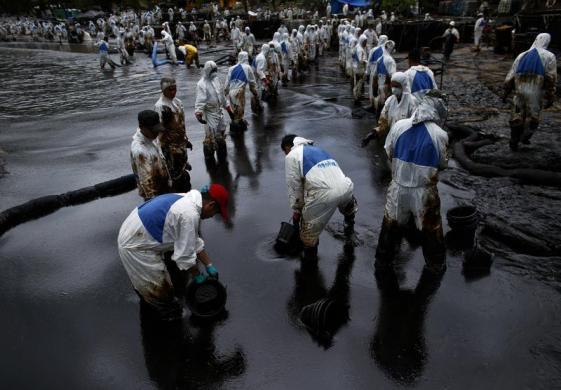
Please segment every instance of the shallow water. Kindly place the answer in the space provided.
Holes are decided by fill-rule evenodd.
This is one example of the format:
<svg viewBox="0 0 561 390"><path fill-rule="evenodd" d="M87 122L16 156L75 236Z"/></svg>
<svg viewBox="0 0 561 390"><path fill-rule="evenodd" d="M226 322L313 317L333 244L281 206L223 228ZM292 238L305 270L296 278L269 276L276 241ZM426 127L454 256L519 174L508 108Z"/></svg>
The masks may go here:
<svg viewBox="0 0 561 390"><path fill-rule="evenodd" d="M5 127L0 134L0 147L6 151L8 176L1 178L0 195L2 209L39 196L76 189L129 173L128 150L138 110L150 108L159 96L159 76L171 72L178 78L178 95L185 103L188 135L195 147L189 158L193 166L192 181L195 189L211 180L228 186L232 196L232 226L225 226L217 220L203 221L203 238L228 290L228 316L212 326L194 323L187 316L180 325L159 324L142 310L117 255L116 238L121 222L141 200L134 192L69 208L18 227L0 237L0 311L0 339L5 351L0 360L4 388L225 388L229 389L342 388L519 388L550 389L559 387L561 375L561 304L558 291L531 271L522 275L511 268L512 261L498 255L489 275L473 279L462 273L462 251L449 251L448 270L441 281L422 278L422 251L403 242L395 279L375 280L372 264L382 218L388 176L381 147L359 148L360 140L373 125L370 115L362 110L363 119L352 119L350 92L330 58L320 72L310 75L306 81L281 90L279 102L258 118L246 115L251 128L241 136L228 138L228 164L205 166L202 154L202 132L193 115L194 87L199 71L167 67L154 70L147 59L141 58L131 67L101 74L95 55L45 51L7 50L9 64L28 64L12 68L11 76L0 75L11 96L1 95L0 110ZM353 245L346 245L341 215L336 214L321 237L319 269L301 269L298 258L280 256L271 248L281 223L290 217L284 181L284 157L279 146L283 134L300 133L330 152L354 183L360 210L356 223ZM297 316L302 307L328 297L336 299L343 312L331 338L318 338L306 329ZM442 213L474 194L470 191L441 182Z"/></svg>

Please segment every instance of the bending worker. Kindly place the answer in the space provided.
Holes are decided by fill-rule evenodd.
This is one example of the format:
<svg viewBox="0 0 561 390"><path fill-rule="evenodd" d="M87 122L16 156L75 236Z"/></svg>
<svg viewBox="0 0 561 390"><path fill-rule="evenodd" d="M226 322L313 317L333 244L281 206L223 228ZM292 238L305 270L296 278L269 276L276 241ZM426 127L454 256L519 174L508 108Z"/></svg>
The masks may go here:
<svg viewBox="0 0 561 390"><path fill-rule="evenodd" d="M138 114L139 127L133 137L130 154L132 169L136 178L139 194L144 200L148 200L156 196L170 192L172 183L163 154L158 143L153 142L164 129L157 112L149 110L145 110Z"/></svg>
<svg viewBox="0 0 561 390"><path fill-rule="evenodd" d="M510 146L511 150L517 150L519 141L528 145L533 134L538 127L542 108L542 99L544 100L543 107L548 108L553 104L557 79L557 73L556 58L554 54L547 50L551 37L548 33L542 33L537 36L531 48L527 51L520 54L515 60L505 80L505 91L504 100L514 88L515 92L513 101L514 105L510 120L511 133ZM528 126L525 130L525 121L529 121Z"/></svg>
<svg viewBox="0 0 561 390"><path fill-rule="evenodd" d="M253 95L254 99L258 99L257 85L254 73L248 61L248 52L242 51L238 55L238 63L229 68L225 86L225 93L229 98L233 112L233 119L229 130L243 130L247 129L247 121L244 120L245 102L245 97L246 87L249 85L250 90Z"/></svg>
<svg viewBox="0 0 561 390"><path fill-rule="evenodd" d="M401 239L401 231L413 217L417 229L421 232L423 253L428 269L437 274L445 271L445 250L440 211L440 200L437 187L438 179L438 172L447 166L447 155L448 135L439 125L445 121L447 116L447 107L444 96L437 90L432 90L424 97L410 119L399 120L391 129L386 139L385 148L392 165L392 181L388 189L384 217L378 243L375 266L379 272L391 266Z"/></svg>
<svg viewBox="0 0 561 390"><path fill-rule="evenodd" d="M165 130L158 135L159 142L172 180L173 192L188 192L191 188L189 171L191 170L191 166L188 161L187 148L192 149L192 144L188 139L186 133L184 108L181 100L176 97L177 88L175 79L166 77L163 77L160 82L162 93L158 101L156 102L154 110L159 114L160 118L163 123Z"/></svg>
<svg viewBox="0 0 561 390"><path fill-rule="evenodd" d="M185 57L185 64L187 68L190 68L193 62L194 61L197 68L198 68L202 67L199 62L198 50L196 46L188 44L186 44L179 46L178 49Z"/></svg>
<svg viewBox="0 0 561 390"><path fill-rule="evenodd" d="M337 208L345 217L346 228L352 228L354 224L354 218L358 208L353 192L354 185L350 179L344 175L337 162L326 152L318 147L313 146L313 141L291 134L284 137L281 143L281 148L285 154L285 173L290 205L293 211L293 221L300 225L300 237L304 245L304 260L310 262L317 262L317 256L319 237L326 225Z"/></svg>
<svg viewBox="0 0 561 390"><path fill-rule="evenodd" d="M172 193L159 196L133 210L121 226L118 238L118 246L120 258L134 288L141 298L146 303L165 319L170 320L181 318L183 305L177 296L177 289L181 290L183 286L174 286L169 272L164 263L164 253L173 250L171 258L184 278L190 275L194 283L203 283L208 276L218 278L218 273L206 251L199 233L200 220L210 218L219 213L227 220L228 191L220 184L213 184L201 191L192 190L187 193ZM206 268L206 274L199 271L198 262Z"/></svg>

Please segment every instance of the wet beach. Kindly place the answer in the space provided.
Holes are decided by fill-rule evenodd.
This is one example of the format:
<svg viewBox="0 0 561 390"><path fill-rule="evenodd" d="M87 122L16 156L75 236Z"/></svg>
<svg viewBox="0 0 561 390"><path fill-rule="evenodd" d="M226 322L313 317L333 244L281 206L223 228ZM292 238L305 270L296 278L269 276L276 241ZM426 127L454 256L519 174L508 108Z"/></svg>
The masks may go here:
<svg viewBox="0 0 561 390"><path fill-rule="evenodd" d="M444 229L447 234L446 211L459 204L475 203L484 216L480 241L495 257L489 273L473 276L463 270L463 250L448 248L448 270L441 279L424 275L422 249L404 240L393 280L375 280L373 263L389 179L383 148L373 143L363 150L359 141L374 126L372 114L352 104L351 88L338 69L334 55L321 59L320 71L311 70L305 79L281 89L277 104L268 106L261 117L252 116L247 103L248 132L227 137L228 163L205 165L202 150L203 131L193 115L195 85L200 77L200 70L166 66L154 69L148 57L138 54L132 66L100 72L96 53L0 47L5 71L0 73L3 89L0 99L0 155L6 172L0 176L0 202L2 210L42 196L78 189L130 173L129 149L138 111L151 108L158 98L160 77L171 74L177 78L178 96L185 105L188 135L195 148L189 155L194 189L212 180L230 189L232 224L227 227L217 219L203 222L202 233L228 292L227 315L215 324L201 324L186 316L180 324L162 324L145 313L119 260L116 239L121 222L142 201L135 191L60 210L46 217L17 226L0 237L0 273L5 275L0 286L0 339L5 352L0 359L3 388L115 388L128 389L203 388L207 389L402 388L436 389L509 388L551 389L561 387L561 260L559 251L561 191L557 188L524 185L507 178L483 178L471 175L452 160L439 182ZM299 258L279 255L272 247L281 222L290 219L284 175L284 156L279 147L282 136L291 132L307 137L330 152L353 182L359 206L354 235L350 240L343 234L343 217L337 212L320 239L318 269L301 269ZM459 50L443 85L451 95L449 121L464 121L480 114L482 107L497 107L497 113L475 122L479 128L507 136L508 107L488 88L475 102L467 87L497 83L502 70L498 64L496 80L488 70L481 79L473 62L460 60L471 55L468 50ZM312 334L299 320L300 309L330 296L340 304L336 327L327 335ZM545 112L544 131L538 130L532 149L522 153L531 164L544 160L537 153L551 153L549 166L558 160L559 135L555 135L559 109ZM484 234L501 223L520 233L537 236L542 252L514 245L499 234ZM477 151L485 161L509 148L507 140ZM501 58L485 52L481 63L500 62ZM201 62L221 56L221 52L202 56ZM220 66L219 73L224 78L228 67Z"/></svg>

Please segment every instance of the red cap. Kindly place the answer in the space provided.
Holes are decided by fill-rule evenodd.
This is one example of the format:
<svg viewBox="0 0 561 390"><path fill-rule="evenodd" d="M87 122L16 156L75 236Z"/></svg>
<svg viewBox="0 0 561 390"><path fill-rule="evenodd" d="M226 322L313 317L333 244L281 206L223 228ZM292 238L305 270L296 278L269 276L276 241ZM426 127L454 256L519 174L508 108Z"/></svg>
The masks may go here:
<svg viewBox="0 0 561 390"><path fill-rule="evenodd" d="M229 194L225 187L219 184L211 184L208 192L212 199L218 203L223 220L226 221L228 220L228 202Z"/></svg>

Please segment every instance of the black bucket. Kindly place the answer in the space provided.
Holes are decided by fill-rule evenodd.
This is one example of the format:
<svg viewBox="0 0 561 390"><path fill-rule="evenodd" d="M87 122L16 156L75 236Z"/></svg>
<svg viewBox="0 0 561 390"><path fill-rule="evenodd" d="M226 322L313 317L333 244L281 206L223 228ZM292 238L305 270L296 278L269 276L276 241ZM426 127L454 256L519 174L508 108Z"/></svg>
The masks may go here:
<svg viewBox="0 0 561 390"><path fill-rule="evenodd" d="M455 207L447 211L447 217L448 223L451 229L457 231L474 231L477 227L479 219L478 211L475 206L470 205L461 206Z"/></svg>
<svg viewBox="0 0 561 390"><path fill-rule="evenodd" d="M186 303L193 315L203 318L209 318L214 317L220 314L224 311L227 297L226 288L217 280L213 278L209 278L204 282L199 284L192 282L187 288L185 296L186 296Z"/></svg>
<svg viewBox="0 0 561 390"><path fill-rule="evenodd" d="M333 337L342 326L348 322L349 318L349 307L346 303L330 298L324 298L305 306L301 310L299 316L301 322L316 341L321 345L327 348L331 345Z"/></svg>
<svg viewBox="0 0 561 390"><path fill-rule="evenodd" d="M299 233L299 229L297 225L286 222L282 222L281 227L277 236L276 241L274 247L277 252L283 255L294 255L298 253L302 248L302 244L300 240Z"/></svg>
<svg viewBox="0 0 561 390"><path fill-rule="evenodd" d="M298 232L296 228L293 224L286 222L282 222L280 230L277 236L276 242L280 245L285 245L287 246L293 243L296 237Z"/></svg>

